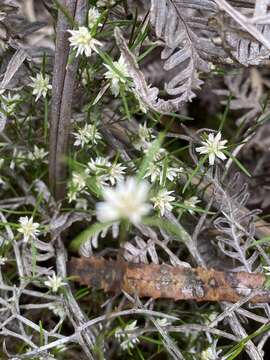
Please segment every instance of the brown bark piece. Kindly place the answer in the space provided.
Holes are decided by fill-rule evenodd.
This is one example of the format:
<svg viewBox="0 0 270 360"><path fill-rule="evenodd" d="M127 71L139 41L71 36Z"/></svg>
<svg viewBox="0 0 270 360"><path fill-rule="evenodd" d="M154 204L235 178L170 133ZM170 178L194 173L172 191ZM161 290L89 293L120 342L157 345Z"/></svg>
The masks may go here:
<svg viewBox="0 0 270 360"><path fill-rule="evenodd" d="M252 303L267 302L270 300L270 291L263 288L266 278L264 274L257 273L237 272L223 272L212 269L175 267L164 264L160 265L152 264L133 264L122 261L106 260L100 257L92 257L88 258L83 257L79 258L72 258L69 264L69 271L71 276L75 276L75 281L88 286L104 290L105 292L120 293L122 290L130 294L135 294L140 297L163 298L169 298L175 300L220 301L236 302L247 296L251 295L254 291L254 297L250 299Z"/></svg>

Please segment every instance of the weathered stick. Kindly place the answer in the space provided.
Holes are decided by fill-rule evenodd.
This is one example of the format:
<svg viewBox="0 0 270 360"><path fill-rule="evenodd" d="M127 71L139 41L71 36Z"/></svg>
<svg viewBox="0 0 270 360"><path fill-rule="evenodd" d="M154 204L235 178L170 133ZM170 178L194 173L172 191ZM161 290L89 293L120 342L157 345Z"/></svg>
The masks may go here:
<svg viewBox="0 0 270 360"><path fill-rule="evenodd" d="M270 292L263 288L266 279L265 275L258 273L236 272L224 272L211 269L197 268L175 267L164 264L160 265L152 264L133 264L123 261L106 260L100 257L80 258L72 258L69 264L69 275L74 276L76 281L87 286L102 289L106 292L118 293L124 291L130 294L135 294L140 297L163 298L169 298L175 300L218 301L237 302L247 296L251 295L251 302L255 303L266 302L270 301Z"/></svg>
<svg viewBox="0 0 270 360"><path fill-rule="evenodd" d="M70 124L72 112L72 103L76 73L79 59L75 57L69 65L68 62L70 51L68 37L70 36L67 31L72 27L63 13L59 10L56 41L56 48L54 70L52 88L52 100L50 130L50 149L49 170L50 184L51 190L57 201L64 198L66 189L67 166L66 161L70 128ZM61 4L77 24L82 24L85 18L86 3L85 0L62 0Z"/></svg>

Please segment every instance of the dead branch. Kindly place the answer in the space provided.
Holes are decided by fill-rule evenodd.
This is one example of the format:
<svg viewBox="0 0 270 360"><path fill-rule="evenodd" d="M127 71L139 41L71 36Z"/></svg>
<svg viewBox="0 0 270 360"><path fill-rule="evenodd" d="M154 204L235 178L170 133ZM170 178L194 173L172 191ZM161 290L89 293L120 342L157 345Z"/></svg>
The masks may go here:
<svg viewBox="0 0 270 360"><path fill-rule="evenodd" d="M214 269L175 267L165 264L160 265L152 264L133 264L123 261L106 260L100 257L80 258L72 258L69 264L69 275L75 276L75 280L82 284L95 288L102 289L106 292L118 293L124 291L130 294L135 294L140 297L163 298L169 298L175 300L218 301L236 302L247 296L251 295L250 301L254 303L267 302L270 300L270 292L265 289L264 285L266 278L264 274L257 273L237 272L226 272L218 271Z"/></svg>
<svg viewBox="0 0 270 360"><path fill-rule="evenodd" d="M60 8L57 29L55 61L52 88L52 104L50 134L50 151L49 170L51 190L57 200L63 199L65 192L65 185L67 174L66 158L68 149L68 144L70 129L73 93L76 74L79 58L73 58L70 64L68 61L70 52L68 39L69 35L67 31L71 26ZM69 14L78 24L82 24L85 17L85 9L86 11L85 1L62 0L61 5L67 10Z"/></svg>

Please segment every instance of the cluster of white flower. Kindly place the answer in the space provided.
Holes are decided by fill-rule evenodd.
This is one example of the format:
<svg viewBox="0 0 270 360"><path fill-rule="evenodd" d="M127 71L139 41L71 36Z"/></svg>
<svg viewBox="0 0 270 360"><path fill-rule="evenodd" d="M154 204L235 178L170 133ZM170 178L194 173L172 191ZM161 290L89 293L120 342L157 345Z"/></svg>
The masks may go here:
<svg viewBox="0 0 270 360"><path fill-rule="evenodd" d="M115 337L120 343L121 348L124 350L126 350L134 348L134 346L140 342L138 338L133 336L131 332L132 332L139 328L135 325L137 325L137 321L136 320L131 323L125 326L124 328L118 327L115 332Z"/></svg>
<svg viewBox="0 0 270 360"><path fill-rule="evenodd" d="M164 165L165 165L163 160L165 160L167 153L165 149L161 148L159 150L155 155L152 162L148 165L148 168L145 174L144 178L150 178L150 182L153 183L157 181L161 184L163 178L165 174L167 179L172 182L177 178L179 173L183 172L183 167L169 166L167 163L165 167ZM148 150L144 151L147 153ZM163 173L166 172L166 174ZM150 143L149 146L151 145Z"/></svg>
<svg viewBox="0 0 270 360"><path fill-rule="evenodd" d="M44 98L46 97L47 93L51 88L52 90L52 85L49 84L49 76L45 74L45 77L42 73L38 73L37 75L36 73L36 77L30 77L30 78L32 81L33 82L28 85L33 88L33 95L37 95L36 96L35 102L36 101L42 96Z"/></svg>
<svg viewBox="0 0 270 360"><path fill-rule="evenodd" d="M130 222L135 224L140 222L143 216L149 213L151 205L147 203L149 188L149 184L144 181L138 181L136 178L130 177L125 181L117 183L116 188L103 188L103 192L104 202L97 203L96 210L97 219L101 222L106 222L117 221L123 219L129 220Z"/></svg>
<svg viewBox="0 0 270 360"><path fill-rule="evenodd" d="M70 182L69 180L68 187L68 195L69 202L75 201L76 200L78 195L81 194L82 190L86 187L86 176L84 172L75 172L75 170L72 174L72 178Z"/></svg>
<svg viewBox="0 0 270 360"><path fill-rule="evenodd" d="M106 64L103 65L109 70L104 74L104 77L110 81L110 85L112 93L116 98L119 94L120 88L120 83L127 85L127 79L129 75L128 76L127 66L122 56L121 55L118 61L113 61L113 67L110 66Z"/></svg>
<svg viewBox="0 0 270 360"><path fill-rule="evenodd" d="M101 135L95 125L91 124L84 124L86 125L82 128L78 129L76 133L75 131L73 134L75 138L74 146L78 146L83 147L89 144L90 143L93 145L97 144L100 139L101 141Z"/></svg>
<svg viewBox="0 0 270 360"><path fill-rule="evenodd" d="M109 185L109 182L113 187L117 182L121 182L124 178L124 174L126 169L125 165L124 167L121 163L114 163L110 162L107 158L103 157L98 157L95 159L91 159L89 163L88 161L86 172L87 174L91 174L95 176L97 181L99 185L105 186Z"/></svg>
<svg viewBox="0 0 270 360"><path fill-rule="evenodd" d="M28 154L28 159L33 161L36 160L46 161L45 159L48 154L48 152L43 149L45 148L39 148L38 146L34 145L34 150Z"/></svg>
<svg viewBox="0 0 270 360"><path fill-rule="evenodd" d="M91 7L88 12L88 27L91 29L97 24L98 20L99 19L101 14L100 13L97 8L93 7ZM102 23L98 23L98 26L102 26Z"/></svg>
<svg viewBox="0 0 270 360"><path fill-rule="evenodd" d="M32 239L36 239L36 236L39 235L40 231L39 229L41 224L33 222L33 218L31 216L30 220L27 216L25 217L20 217L19 220L20 225L18 228L18 232L22 234L23 234L23 240L26 244L32 237Z"/></svg>
<svg viewBox="0 0 270 360"><path fill-rule="evenodd" d="M2 94L1 97L1 108L7 115L11 115L15 113L14 112L17 106L21 99L19 94L15 94L13 95L9 92L8 91L7 95Z"/></svg>
<svg viewBox="0 0 270 360"><path fill-rule="evenodd" d="M156 196L151 199L154 205L154 209L155 208L159 209L161 217L162 216L163 216L166 210L170 212L173 208L171 202L175 201L175 197L171 195L174 191L169 191L166 189L161 189Z"/></svg>

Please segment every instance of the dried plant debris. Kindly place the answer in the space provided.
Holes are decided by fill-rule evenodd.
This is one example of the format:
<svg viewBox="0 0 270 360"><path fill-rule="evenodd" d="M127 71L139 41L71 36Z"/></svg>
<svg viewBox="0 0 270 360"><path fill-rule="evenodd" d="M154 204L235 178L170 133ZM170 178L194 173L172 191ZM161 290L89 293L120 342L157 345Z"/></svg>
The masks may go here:
<svg viewBox="0 0 270 360"><path fill-rule="evenodd" d="M267 359L270 332L269 321L270 262L269 187L269 98L270 0L26 0L0 0L0 359L155 359L160 357L189 360L245 359L258 360Z"/></svg>

